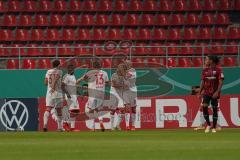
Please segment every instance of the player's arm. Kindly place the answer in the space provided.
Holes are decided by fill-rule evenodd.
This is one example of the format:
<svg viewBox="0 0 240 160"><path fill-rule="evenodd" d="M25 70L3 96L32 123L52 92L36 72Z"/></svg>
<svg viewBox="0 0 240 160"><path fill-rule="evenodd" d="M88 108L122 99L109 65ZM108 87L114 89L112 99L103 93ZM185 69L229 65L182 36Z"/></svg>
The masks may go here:
<svg viewBox="0 0 240 160"><path fill-rule="evenodd" d="M223 85L224 76L221 69L219 69L218 78L217 76L218 80L218 85L217 89L213 95L213 98L218 98L219 94L221 91L221 89Z"/></svg>
<svg viewBox="0 0 240 160"><path fill-rule="evenodd" d="M81 84L80 83L80 82L89 80L88 79L88 76L86 74L81 77L82 78L77 79L76 84L77 85Z"/></svg>

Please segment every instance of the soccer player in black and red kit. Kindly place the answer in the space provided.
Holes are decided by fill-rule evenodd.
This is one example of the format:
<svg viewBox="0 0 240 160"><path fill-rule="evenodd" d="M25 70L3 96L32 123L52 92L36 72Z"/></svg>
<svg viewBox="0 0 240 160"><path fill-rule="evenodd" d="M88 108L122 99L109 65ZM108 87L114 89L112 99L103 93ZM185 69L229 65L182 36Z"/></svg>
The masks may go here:
<svg viewBox="0 0 240 160"><path fill-rule="evenodd" d="M211 128L210 120L209 119L208 106L211 104L213 112L213 119L212 132L214 133L216 132L216 128L218 117L218 101L220 97L221 90L223 83L224 76L221 68L218 64L220 59L216 56L212 55L205 57L205 66L202 71L202 74L200 88L200 93L202 93L202 97L203 101L202 100L203 110L203 114L207 124L207 126L205 130L205 134L209 132Z"/></svg>

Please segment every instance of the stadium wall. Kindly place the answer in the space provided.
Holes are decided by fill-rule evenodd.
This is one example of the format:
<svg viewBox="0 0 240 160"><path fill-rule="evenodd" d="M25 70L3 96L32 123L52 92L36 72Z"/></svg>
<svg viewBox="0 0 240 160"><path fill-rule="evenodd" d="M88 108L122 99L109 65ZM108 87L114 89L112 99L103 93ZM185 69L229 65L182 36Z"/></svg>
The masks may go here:
<svg viewBox="0 0 240 160"><path fill-rule="evenodd" d="M173 68L171 69L138 69L137 72L137 83L139 92L138 93L139 96L148 96L171 95L176 95L174 96L182 95L186 95L190 94L191 90L191 86L199 85L200 81L201 68ZM1 77L0 82L0 98L33 98L44 97L46 92L46 86L43 84L46 70L0 70ZM222 91L223 94L240 94L240 80L239 76L240 72L240 68L238 67L236 68L224 68L224 72L225 76L224 85ZM86 69L79 69L75 71L76 77L79 77L88 70ZM111 76L113 70L106 70Z"/></svg>

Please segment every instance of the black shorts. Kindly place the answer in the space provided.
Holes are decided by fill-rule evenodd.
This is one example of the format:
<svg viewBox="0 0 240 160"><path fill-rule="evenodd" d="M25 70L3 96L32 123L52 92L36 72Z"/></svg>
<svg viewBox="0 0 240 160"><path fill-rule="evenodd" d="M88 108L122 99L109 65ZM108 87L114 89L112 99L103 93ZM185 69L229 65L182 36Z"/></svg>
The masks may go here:
<svg viewBox="0 0 240 160"><path fill-rule="evenodd" d="M202 103L205 104L207 104L209 107L211 101L211 106L214 107L218 107L218 99L220 98L212 98L212 97L207 95L203 95L203 99Z"/></svg>

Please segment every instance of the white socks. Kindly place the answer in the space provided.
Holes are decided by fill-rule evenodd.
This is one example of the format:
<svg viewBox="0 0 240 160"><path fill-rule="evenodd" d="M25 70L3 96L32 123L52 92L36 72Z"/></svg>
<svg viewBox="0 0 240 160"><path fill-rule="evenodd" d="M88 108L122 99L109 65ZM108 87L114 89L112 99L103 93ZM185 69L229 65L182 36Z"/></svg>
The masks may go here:
<svg viewBox="0 0 240 160"><path fill-rule="evenodd" d="M70 118L70 126L72 129L75 128L75 117L71 117L73 118Z"/></svg>
<svg viewBox="0 0 240 160"><path fill-rule="evenodd" d="M125 113L125 117L126 127L129 127L130 119L130 113Z"/></svg>
<svg viewBox="0 0 240 160"><path fill-rule="evenodd" d="M111 114L110 115L110 121L111 129L114 129L114 120L115 116Z"/></svg>
<svg viewBox="0 0 240 160"><path fill-rule="evenodd" d="M131 116L131 118L132 126L135 127L136 115L136 113L132 113Z"/></svg>
<svg viewBox="0 0 240 160"><path fill-rule="evenodd" d="M43 120L44 126L42 127L47 128L48 119L50 114L49 111L45 111L44 113Z"/></svg>
<svg viewBox="0 0 240 160"><path fill-rule="evenodd" d="M118 116L117 127L119 127L123 117L124 117L124 114L119 113Z"/></svg>
<svg viewBox="0 0 240 160"><path fill-rule="evenodd" d="M63 128L62 123L62 116L58 116L57 121L58 129L62 129Z"/></svg>

